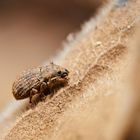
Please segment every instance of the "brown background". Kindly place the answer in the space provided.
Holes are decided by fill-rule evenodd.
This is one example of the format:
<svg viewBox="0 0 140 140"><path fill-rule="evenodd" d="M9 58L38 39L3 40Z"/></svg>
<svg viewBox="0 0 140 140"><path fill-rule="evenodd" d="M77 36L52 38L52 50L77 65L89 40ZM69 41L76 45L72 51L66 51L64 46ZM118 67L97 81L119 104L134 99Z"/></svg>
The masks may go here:
<svg viewBox="0 0 140 140"><path fill-rule="evenodd" d="M15 79L17 74L23 70L31 67L39 65L46 61L50 56L54 56L62 46L62 42L70 32L74 32L79 30L82 23L88 19L94 12L100 3L101 1L70 1L63 1L64 4L60 4L62 1L53 1L51 2L47 0L45 1L20 1L8 0L6 1L1 1L0 4L0 62L1 66L0 67L0 88L1 97L0 100L0 110L9 100L9 99L13 98L11 91L12 84Z"/></svg>

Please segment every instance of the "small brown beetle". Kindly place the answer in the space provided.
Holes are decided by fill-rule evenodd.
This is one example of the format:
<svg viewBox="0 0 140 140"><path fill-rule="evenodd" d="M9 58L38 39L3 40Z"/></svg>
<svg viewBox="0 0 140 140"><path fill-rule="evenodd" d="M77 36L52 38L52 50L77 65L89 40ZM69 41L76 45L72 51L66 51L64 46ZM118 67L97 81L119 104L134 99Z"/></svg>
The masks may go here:
<svg viewBox="0 0 140 140"><path fill-rule="evenodd" d="M62 87L68 84L68 77L69 71L66 69L52 63L48 64L50 65L39 67L25 71L19 75L19 76L13 84L12 91L13 94L16 99L18 100L30 97L30 104L32 101L32 97L36 94L43 95L47 95L52 93L56 90L57 90Z"/></svg>

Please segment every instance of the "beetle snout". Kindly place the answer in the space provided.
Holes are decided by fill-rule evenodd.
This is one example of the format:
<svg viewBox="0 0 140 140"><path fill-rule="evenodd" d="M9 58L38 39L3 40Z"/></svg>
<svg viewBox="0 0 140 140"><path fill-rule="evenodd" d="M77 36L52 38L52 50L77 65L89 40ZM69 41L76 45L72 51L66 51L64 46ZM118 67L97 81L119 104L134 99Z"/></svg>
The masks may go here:
<svg viewBox="0 0 140 140"><path fill-rule="evenodd" d="M67 76L68 76L69 72L66 68L64 72L63 70L61 73L61 78L63 78Z"/></svg>

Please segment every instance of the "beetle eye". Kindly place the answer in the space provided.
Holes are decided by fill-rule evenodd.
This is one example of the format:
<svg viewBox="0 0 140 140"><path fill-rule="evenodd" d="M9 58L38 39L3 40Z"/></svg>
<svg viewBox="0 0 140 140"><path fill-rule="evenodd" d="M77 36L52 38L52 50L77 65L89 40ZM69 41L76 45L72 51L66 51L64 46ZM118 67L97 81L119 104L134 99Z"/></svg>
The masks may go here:
<svg viewBox="0 0 140 140"><path fill-rule="evenodd" d="M59 74L57 75L61 75L61 71L56 72Z"/></svg>

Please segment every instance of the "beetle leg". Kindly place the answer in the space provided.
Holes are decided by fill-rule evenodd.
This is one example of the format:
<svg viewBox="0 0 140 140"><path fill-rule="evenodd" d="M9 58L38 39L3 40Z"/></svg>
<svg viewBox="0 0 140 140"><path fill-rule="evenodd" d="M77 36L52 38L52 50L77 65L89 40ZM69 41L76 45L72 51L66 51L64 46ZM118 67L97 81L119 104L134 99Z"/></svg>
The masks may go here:
<svg viewBox="0 0 140 140"><path fill-rule="evenodd" d="M57 79L57 78L58 77L55 77L49 80L54 81Z"/></svg>
<svg viewBox="0 0 140 140"><path fill-rule="evenodd" d="M50 99L53 97L56 91L54 89L50 89L48 97Z"/></svg>
<svg viewBox="0 0 140 140"><path fill-rule="evenodd" d="M42 94L47 87L47 86L46 82L42 82L40 86L40 93Z"/></svg>
<svg viewBox="0 0 140 140"><path fill-rule="evenodd" d="M40 96L42 100L46 98L42 98L45 97L45 93L44 93L47 87L47 83L46 82L42 82L40 86Z"/></svg>
<svg viewBox="0 0 140 140"><path fill-rule="evenodd" d="M30 92L30 101L28 102L32 103L32 99L33 95L37 94L38 92L38 90L33 88L32 88Z"/></svg>

